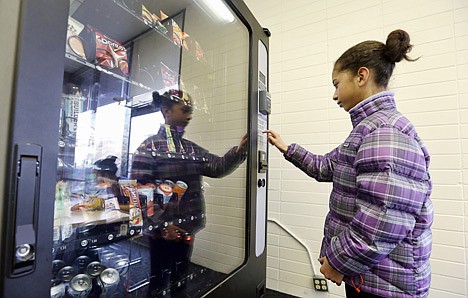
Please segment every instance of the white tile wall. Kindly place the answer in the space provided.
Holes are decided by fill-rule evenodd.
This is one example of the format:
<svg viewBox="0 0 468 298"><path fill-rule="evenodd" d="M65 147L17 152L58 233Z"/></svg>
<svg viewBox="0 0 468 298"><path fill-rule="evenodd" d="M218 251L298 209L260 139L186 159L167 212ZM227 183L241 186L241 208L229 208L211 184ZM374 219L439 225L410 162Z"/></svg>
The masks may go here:
<svg viewBox="0 0 468 298"><path fill-rule="evenodd" d="M389 87L396 92L398 108L414 123L432 155L431 170L434 182L433 199L435 210L435 221L433 226L432 281L430 297L459 298L468 296L468 89L468 0L373 0L369 1L341 0L244 0L261 24L271 30L270 47L270 88L273 103L270 127L279 132L287 143L297 142L316 153L325 153L336 146L345 138L351 127L348 114L332 103L331 71L333 63L346 49L359 42L370 39L384 41L389 32L400 27L408 31L414 45L412 56L421 58L414 63L404 62L398 63ZM319 250L323 221L328 208L329 185L316 182L296 169L272 149L270 157L269 217L282 223L305 243L316 259ZM311 281L314 267L318 275L318 263L311 267L305 250L275 225L269 224L268 244L267 287L301 297L345 297L343 288L330 284L330 292L326 294L313 291Z"/></svg>

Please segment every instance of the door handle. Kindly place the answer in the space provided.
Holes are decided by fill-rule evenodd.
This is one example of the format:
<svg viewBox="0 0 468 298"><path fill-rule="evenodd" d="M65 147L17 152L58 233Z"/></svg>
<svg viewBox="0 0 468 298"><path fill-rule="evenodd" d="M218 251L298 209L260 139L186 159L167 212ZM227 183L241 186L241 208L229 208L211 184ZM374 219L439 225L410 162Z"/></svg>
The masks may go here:
<svg viewBox="0 0 468 298"><path fill-rule="evenodd" d="M37 233L37 216L39 196L39 188L41 168L42 147L36 144L26 143L16 144L14 157L15 167L12 178L13 188L9 209L8 227L9 235L9 248L7 251L9 263L9 273L11 277L16 277L25 275L34 271L35 267L35 262Z"/></svg>

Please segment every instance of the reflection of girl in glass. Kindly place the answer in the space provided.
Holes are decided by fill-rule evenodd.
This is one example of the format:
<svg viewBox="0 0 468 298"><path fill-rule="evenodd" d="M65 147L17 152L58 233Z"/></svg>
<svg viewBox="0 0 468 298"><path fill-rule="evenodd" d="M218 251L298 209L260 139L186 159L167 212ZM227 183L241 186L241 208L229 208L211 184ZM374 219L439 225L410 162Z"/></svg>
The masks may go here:
<svg viewBox="0 0 468 298"><path fill-rule="evenodd" d="M151 221L156 228L149 235L151 255L152 286L159 287L168 281L169 275L174 281L183 277L187 269L192 249L193 237L205 225L205 210L202 186L202 176L215 177L222 177L234 171L245 159L246 135L242 139L240 145L232 148L222 157L210 153L205 149L183 137L184 130L192 118L193 107L191 97L185 92L177 90L171 90L160 96L157 92L153 92L153 103L163 114L165 122L160 128L158 133L143 141L136 151L132 161L131 179L136 179L140 185L150 183L163 189L155 192L154 214L153 218L148 217L146 221ZM176 191L170 193L171 182L183 181L186 185L185 194L178 199Z"/></svg>

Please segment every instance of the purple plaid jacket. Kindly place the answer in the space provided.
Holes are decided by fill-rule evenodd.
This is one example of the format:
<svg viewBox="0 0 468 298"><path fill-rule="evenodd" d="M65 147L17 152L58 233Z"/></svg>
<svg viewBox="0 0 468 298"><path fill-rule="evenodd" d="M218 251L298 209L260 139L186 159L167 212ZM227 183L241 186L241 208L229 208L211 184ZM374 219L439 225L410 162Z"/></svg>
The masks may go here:
<svg viewBox="0 0 468 298"><path fill-rule="evenodd" d="M385 297L427 297L430 285L431 273L429 258L431 253L432 237L430 228L433 221L433 208L430 198L432 184L428 170L429 164L429 154L410 121L397 111L392 92L385 91L377 94L360 103L350 111L353 129L344 143L325 155L315 155L296 144L290 145L284 157L317 181L333 182L333 187L329 202L329 212L326 218L321 252L321 256L326 256L331 266L345 275L344 282L359 287L362 291Z"/></svg>

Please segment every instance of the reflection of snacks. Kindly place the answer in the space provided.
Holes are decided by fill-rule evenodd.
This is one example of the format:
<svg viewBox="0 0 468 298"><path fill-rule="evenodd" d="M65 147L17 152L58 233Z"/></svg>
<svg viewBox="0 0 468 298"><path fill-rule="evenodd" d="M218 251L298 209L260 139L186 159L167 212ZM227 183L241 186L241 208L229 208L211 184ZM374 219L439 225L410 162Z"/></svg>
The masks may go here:
<svg viewBox="0 0 468 298"><path fill-rule="evenodd" d="M187 40L189 36L190 38L190 35L188 33L184 32L182 32L182 46L183 46L185 50L189 51L188 43Z"/></svg>
<svg viewBox="0 0 468 298"><path fill-rule="evenodd" d="M173 42L178 46L182 46L187 50L189 50L188 44L186 39L190 36L188 33L182 31L180 27L174 19L171 20L172 26L172 33L173 31L172 38Z"/></svg>
<svg viewBox="0 0 468 298"><path fill-rule="evenodd" d="M178 74L165 65L164 63L160 62L161 66L161 73L163 82L165 87L170 88L178 87L177 86Z"/></svg>
<svg viewBox="0 0 468 298"><path fill-rule="evenodd" d="M167 17L161 10L161 18L157 15L155 13L151 13L143 4L142 6L142 17L145 23L150 26L153 26L161 32L165 34L168 32L167 28L162 25L160 21L162 19L168 18Z"/></svg>
<svg viewBox="0 0 468 298"><path fill-rule="evenodd" d="M144 20L147 25L152 25L154 22L154 18L153 16L145 6L146 5L142 5L142 16Z"/></svg>
<svg viewBox="0 0 468 298"><path fill-rule="evenodd" d="M201 46L196 40L195 43L195 51L194 53L197 59L203 61L203 62L207 62L205 57L204 56L204 51Z"/></svg>
<svg viewBox="0 0 468 298"><path fill-rule="evenodd" d="M183 45L182 44L183 37L183 33L179 26L175 21L176 20L172 20L172 24L173 32L172 38L175 44L179 46Z"/></svg>
<svg viewBox="0 0 468 298"><path fill-rule="evenodd" d="M160 10L160 14L161 16L160 20L163 21L167 19L168 18L168 14L167 16L162 10Z"/></svg>
<svg viewBox="0 0 468 298"><path fill-rule="evenodd" d="M182 31L178 24L174 21L176 20L172 20L173 34L172 38L174 43L178 46L182 46L187 50L189 50L188 46L186 38L187 39L190 35L187 33Z"/></svg>

